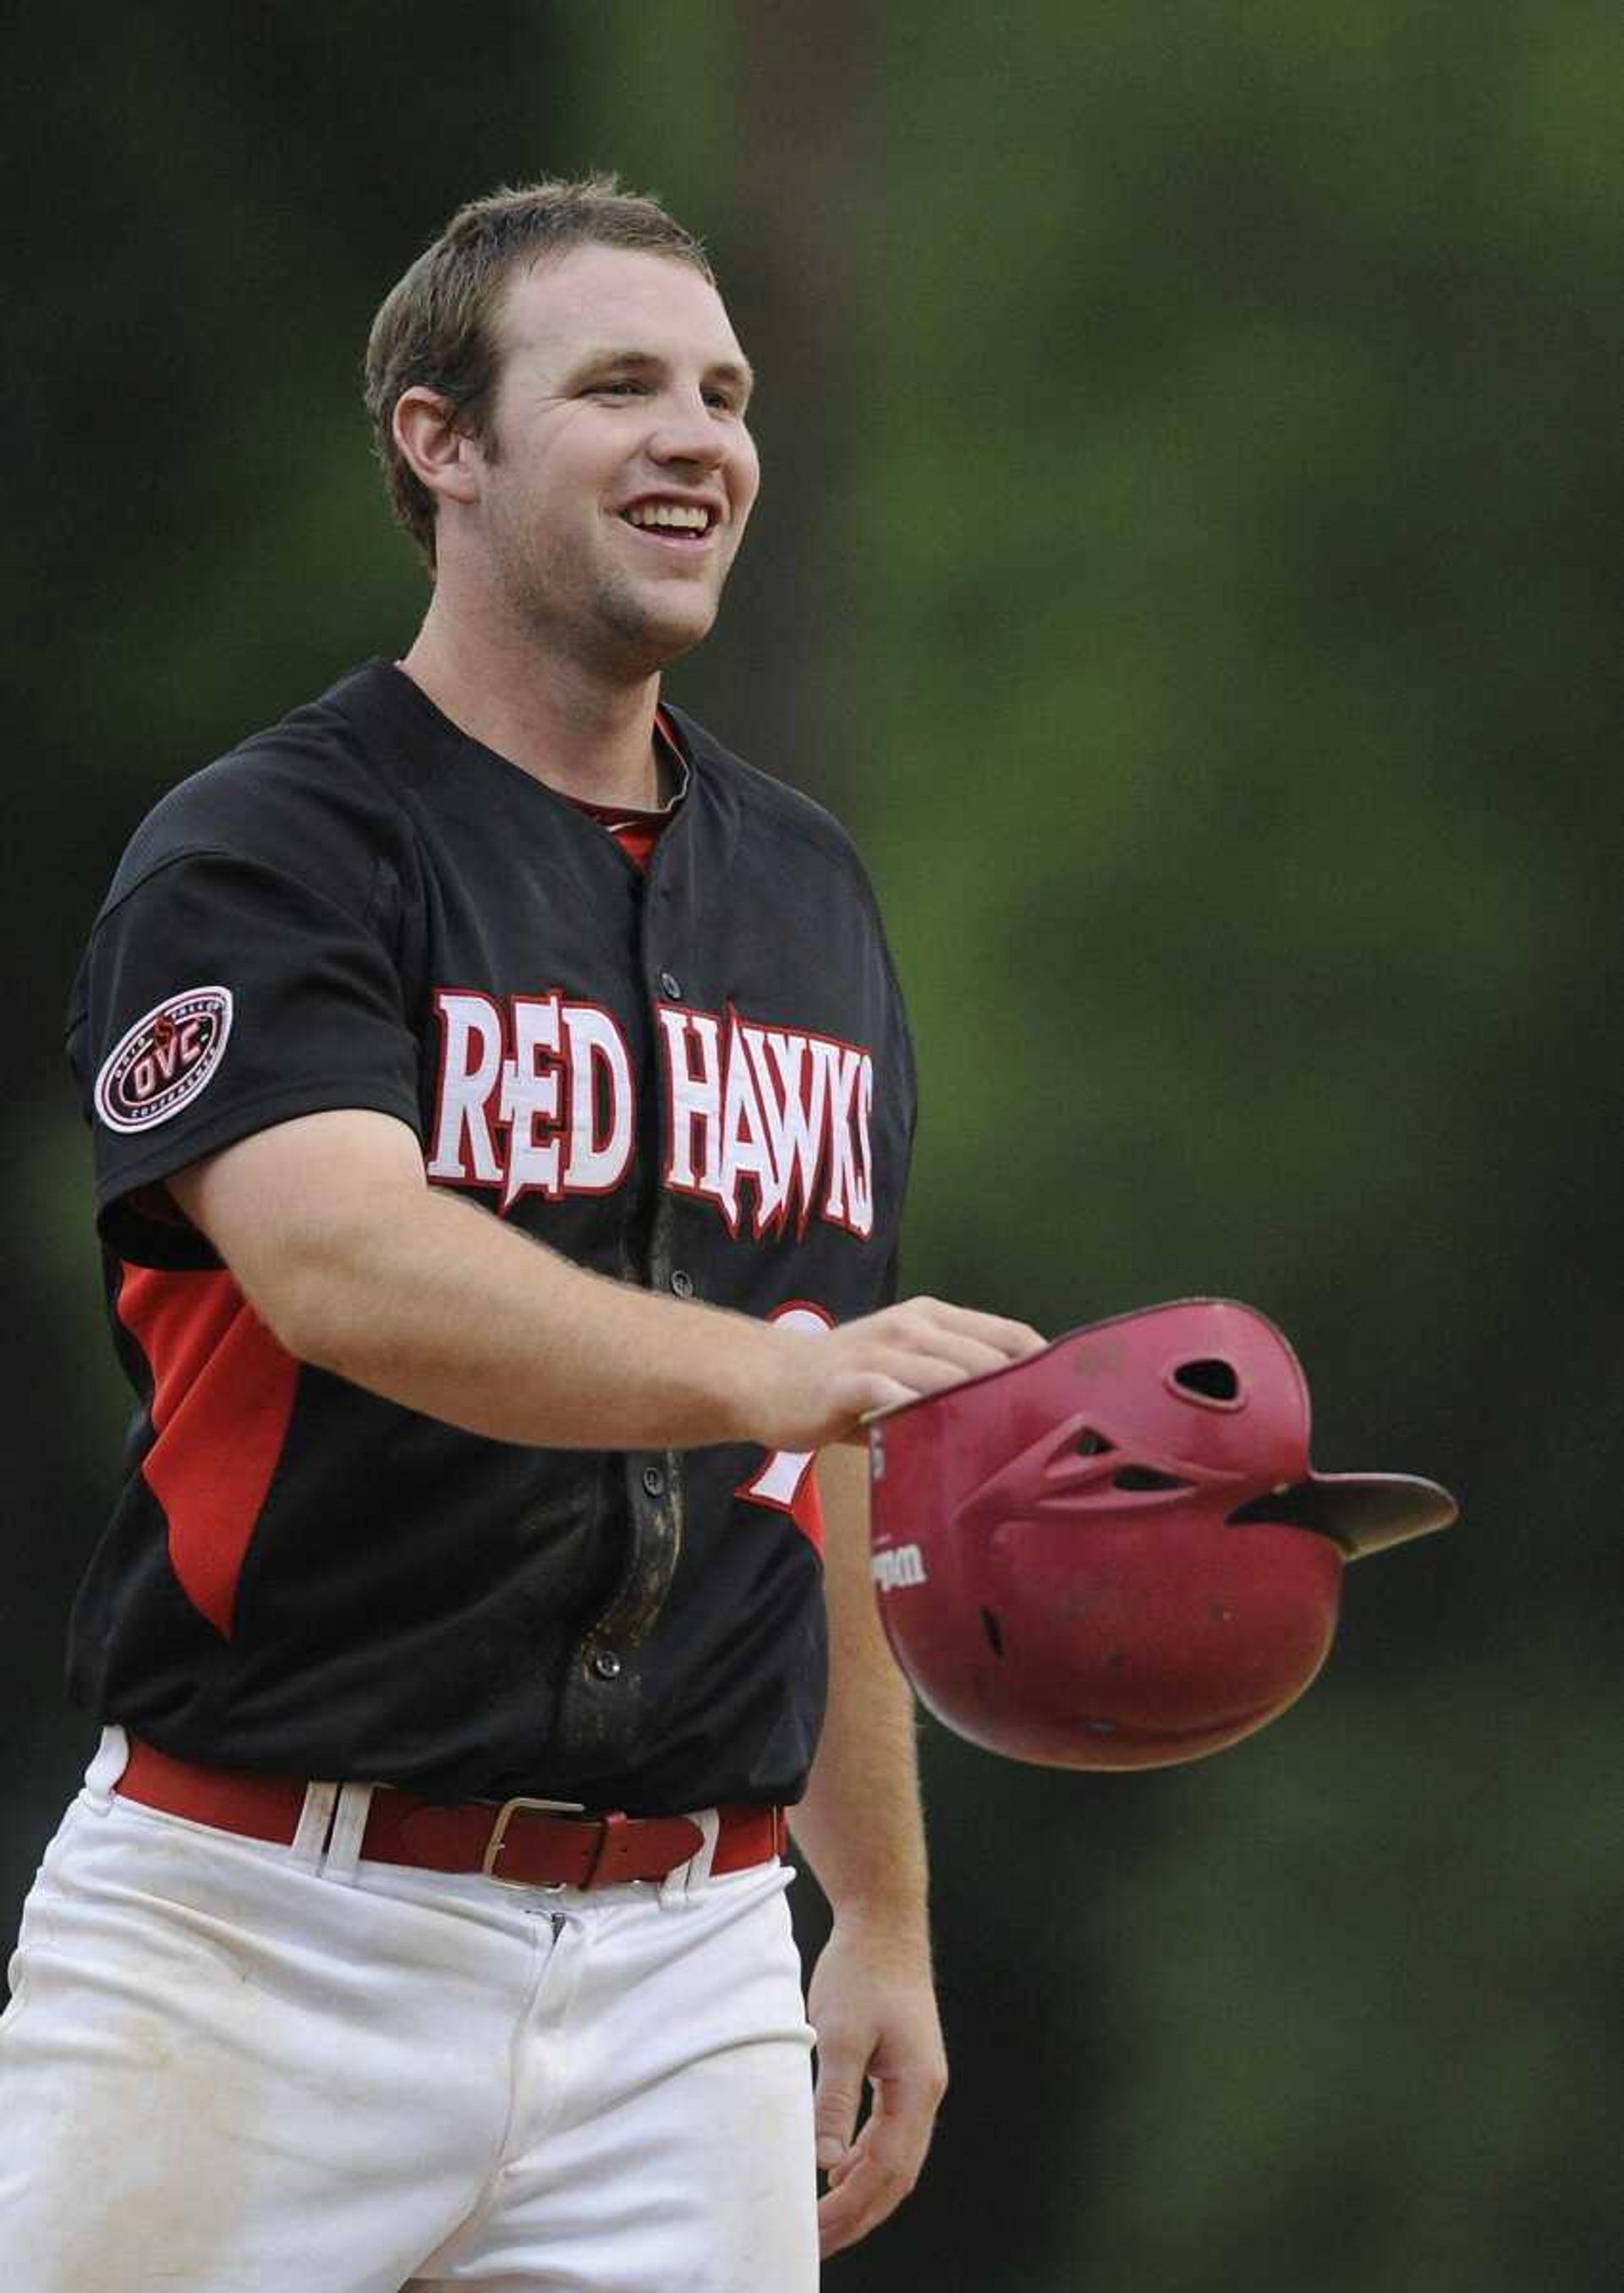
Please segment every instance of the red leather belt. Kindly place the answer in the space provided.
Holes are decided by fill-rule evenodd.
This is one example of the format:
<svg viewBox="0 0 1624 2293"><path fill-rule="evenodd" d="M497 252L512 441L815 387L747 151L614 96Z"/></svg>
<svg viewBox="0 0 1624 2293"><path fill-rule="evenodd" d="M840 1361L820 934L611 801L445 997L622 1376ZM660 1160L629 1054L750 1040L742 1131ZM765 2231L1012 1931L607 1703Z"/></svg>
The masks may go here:
<svg viewBox="0 0 1624 2293"><path fill-rule="evenodd" d="M556 1803L520 1796L505 1802L440 1805L388 1786L373 1792L360 1851L364 1859L446 1872L476 1872L511 1885L592 1889L629 1881L662 1878L699 1851L704 1837L698 1822L687 1816L644 1817L561 1811ZM302 1781L178 1761L134 1739L116 1793L144 1805L246 1837L291 1845L308 1788ZM775 1859L787 1844L787 1816L780 1807L735 1803L720 1808L710 1871L721 1875Z"/></svg>

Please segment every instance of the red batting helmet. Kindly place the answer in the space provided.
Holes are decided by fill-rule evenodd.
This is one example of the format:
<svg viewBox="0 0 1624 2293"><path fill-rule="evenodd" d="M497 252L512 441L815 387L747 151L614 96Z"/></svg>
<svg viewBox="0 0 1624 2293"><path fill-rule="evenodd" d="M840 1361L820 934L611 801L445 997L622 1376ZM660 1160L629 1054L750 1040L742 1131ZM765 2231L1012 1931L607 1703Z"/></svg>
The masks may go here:
<svg viewBox="0 0 1624 2293"><path fill-rule="evenodd" d="M1279 1715L1312 1681L1334 1640L1344 1560L1449 1525L1457 1507L1435 1483L1397 1475L1316 1475L1309 1463L1309 1391L1292 1347L1264 1317L1234 1301L1197 1300L1160 1306L1076 1330L1023 1360L888 1413L871 1427L873 1564L882 1617L895 1656L927 1706L951 1729L985 1747L1027 1762L1094 1770L1171 1765L1222 1749Z"/></svg>

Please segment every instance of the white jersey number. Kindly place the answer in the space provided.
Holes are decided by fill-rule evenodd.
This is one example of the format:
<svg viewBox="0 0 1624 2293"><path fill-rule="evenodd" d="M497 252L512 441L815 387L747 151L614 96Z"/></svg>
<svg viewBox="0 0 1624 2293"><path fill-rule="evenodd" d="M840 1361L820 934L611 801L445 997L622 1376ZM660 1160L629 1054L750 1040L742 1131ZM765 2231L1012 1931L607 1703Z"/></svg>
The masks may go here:
<svg viewBox="0 0 1624 2293"><path fill-rule="evenodd" d="M795 1512L815 1452L770 1452L761 1470L738 1491L742 1495L785 1512ZM767 1318L775 1325L810 1334L822 1334L834 1326L834 1317L821 1308L804 1301L793 1301L775 1310Z"/></svg>

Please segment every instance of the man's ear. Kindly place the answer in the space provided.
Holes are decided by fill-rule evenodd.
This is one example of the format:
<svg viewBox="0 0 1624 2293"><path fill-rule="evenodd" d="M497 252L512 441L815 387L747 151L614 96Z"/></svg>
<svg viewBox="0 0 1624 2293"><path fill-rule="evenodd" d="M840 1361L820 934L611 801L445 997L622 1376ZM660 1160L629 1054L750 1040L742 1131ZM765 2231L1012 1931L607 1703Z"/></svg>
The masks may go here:
<svg viewBox="0 0 1624 2293"><path fill-rule="evenodd" d="M436 497L467 503L478 498L478 467L483 458L475 438L458 424L449 401L441 394L423 385L413 385L402 393L394 407L392 425L396 446L418 479Z"/></svg>

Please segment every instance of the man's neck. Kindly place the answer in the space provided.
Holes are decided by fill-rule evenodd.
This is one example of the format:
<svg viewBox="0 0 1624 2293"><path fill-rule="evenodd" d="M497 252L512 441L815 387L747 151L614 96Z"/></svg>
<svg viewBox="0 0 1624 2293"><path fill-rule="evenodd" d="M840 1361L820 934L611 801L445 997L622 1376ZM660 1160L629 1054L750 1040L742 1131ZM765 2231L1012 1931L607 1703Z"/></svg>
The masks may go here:
<svg viewBox="0 0 1624 2293"><path fill-rule="evenodd" d="M580 663L539 656L534 646L508 633L481 629L439 609L436 599L400 667L459 730L567 796L637 809L654 809L666 799L654 735L659 676L621 685L595 677Z"/></svg>

